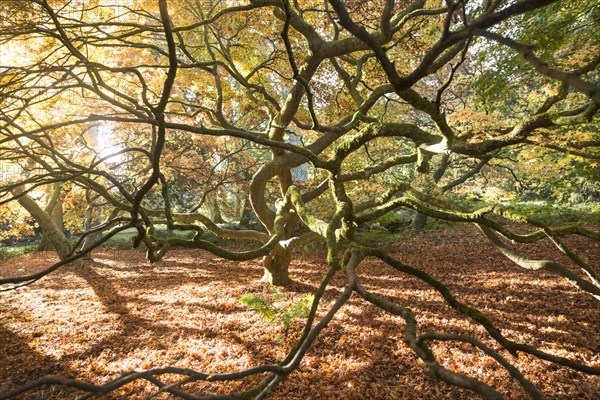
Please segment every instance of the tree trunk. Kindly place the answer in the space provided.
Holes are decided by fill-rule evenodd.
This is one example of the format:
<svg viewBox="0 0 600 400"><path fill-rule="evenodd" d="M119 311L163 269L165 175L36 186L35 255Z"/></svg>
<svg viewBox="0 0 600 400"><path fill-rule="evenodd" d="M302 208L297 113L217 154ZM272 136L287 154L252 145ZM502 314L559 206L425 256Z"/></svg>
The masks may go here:
<svg viewBox="0 0 600 400"><path fill-rule="evenodd" d="M64 232L62 225L59 226L50 213L43 209L30 197L26 194L22 194L18 199L19 204L28 211L31 216L35 219L61 259L68 257L71 251L71 247ZM13 190L13 194L17 195L23 193L22 189L18 188Z"/></svg>
<svg viewBox="0 0 600 400"><path fill-rule="evenodd" d="M212 222L217 223L223 223L225 222L221 214L218 202L217 195L214 191L207 194L207 204L209 208L209 217Z"/></svg>
<svg viewBox="0 0 600 400"><path fill-rule="evenodd" d="M255 229L255 222L257 219L252 208L249 200L245 198L240 218L239 225L240 227L247 228Z"/></svg>
<svg viewBox="0 0 600 400"><path fill-rule="evenodd" d="M235 193L234 191L234 219L237 220L242 218L243 211L245 206L245 204L247 201L244 193L240 191L236 191Z"/></svg>
<svg viewBox="0 0 600 400"><path fill-rule="evenodd" d="M414 216L412 222L410 226L411 229L418 232L423 230L426 224L427 220L427 215L417 212Z"/></svg>
<svg viewBox="0 0 600 400"><path fill-rule="evenodd" d="M433 181L437 184L443 176L449 164L449 155L445 153L442 157L440 164L436 170L433 174ZM427 221L427 215L417 212L414 217L411 223L410 228L417 232L421 231L425 228ZM429 164L430 158L423 157L423 164L421 167L424 172L429 172Z"/></svg>
<svg viewBox="0 0 600 400"><path fill-rule="evenodd" d="M283 286L290 282L289 275L289 267L291 260L291 251L278 245L279 246L274 247L270 254L264 257L263 260L264 274L262 280L263 281L275 286Z"/></svg>
<svg viewBox="0 0 600 400"><path fill-rule="evenodd" d="M53 206L52 210L47 210L51 215L51 217L54 222L60 229L64 231L63 204L62 199L59 198ZM53 243L45 232L43 232L40 242L37 248L37 251L53 251L54 249Z"/></svg>
<svg viewBox="0 0 600 400"><path fill-rule="evenodd" d="M88 202L88 206L86 209L86 218L84 222L84 227L86 231L97 227L102 223L99 219L93 220L93 209L98 206L93 204L93 202ZM90 234L85 238L83 243L81 246L81 251L95 244L98 239L103 236L104 231L98 231ZM110 213L105 222L106 223L116 218L120 211L116 208ZM91 251L81 258L85 260L92 261L93 259Z"/></svg>
<svg viewBox="0 0 600 400"><path fill-rule="evenodd" d="M86 209L84 225L84 229L86 232L93 228L95 224L93 220L93 211L94 207L93 202L89 201ZM87 248L93 243L94 243L99 235L99 232L94 232L86 236L81 247L82 250ZM82 257L83 260L93 261L92 255L91 251Z"/></svg>

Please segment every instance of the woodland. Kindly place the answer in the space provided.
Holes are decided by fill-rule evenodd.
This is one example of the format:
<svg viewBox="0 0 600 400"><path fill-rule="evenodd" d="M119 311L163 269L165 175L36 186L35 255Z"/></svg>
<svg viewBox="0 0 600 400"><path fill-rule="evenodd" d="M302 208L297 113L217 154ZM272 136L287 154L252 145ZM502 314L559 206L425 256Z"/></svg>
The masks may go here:
<svg viewBox="0 0 600 400"><path fill-rule="evenodd" d="M0 399L472 399L600 399L600 4L593 0L0 0Z"/></svg>

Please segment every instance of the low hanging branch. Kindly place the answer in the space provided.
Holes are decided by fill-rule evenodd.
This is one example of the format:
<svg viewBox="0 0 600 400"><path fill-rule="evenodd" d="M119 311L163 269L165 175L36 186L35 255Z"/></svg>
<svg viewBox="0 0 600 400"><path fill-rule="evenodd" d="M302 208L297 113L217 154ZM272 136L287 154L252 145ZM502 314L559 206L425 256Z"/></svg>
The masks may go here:
<svg viewBox="0 0 600 400"><path fill-rule="evenodd" d="M560 264L549 260L531 260L523 257L503 243L495 233L493 229L484 225L478 224L478 226L489 240L501 253L521 267L530 270L536 271L544 269L563 277L570 283L578 288L587 292L594 296L596 299L600 300L600 287L581 278Z"/></svg>
<svg viewBox="0 0 600 400"><path fill-rule="evenodd" d="M578 287L598 298L600 291L598 275L587 262L582 259L560 239L561 235L576 233L597 240L599 234L580 227L569 226L552 229L541 223L497 207L486 207L472 212L452 211L433 207L424 201L425 195L413 189L408 189L411 194L391 200L360 215L356 219L357 223L364 223L400 207L407 207L424 214L442 220L456 222L470 222L489 229L483 231L493 244L500 249L503 254L525 268L536 270L544 268L565 278L571 283L575 283ZM493 234L494 229L510 239L521 242L531 242L548 236L556 246L581 268L581 269L593 282L588 282L569 271L558 263L547 261L534 262L524 259L509 249ZM492 215L502 216L510 221L524 223L540 228L540 230L529 234L521 235L515 234L488 216Z"/></svg>
<svg viewBox="0 0 600 400"><path fill-rule="evenodd" d="M361 247L362 257L373 256L378 258L398 271L412 275L426 283L439 292L448 304L450 306L459 312L469 317L486 329L490 336L514 355L519 351L533 355L541 359L551 362L593 375L600 375L600 367L595 367L583 364L569 359L544 352L525 344L515 342L505 338L488 317L481 312L456 300L454 296L447 288L447 287L423 271L406 265L377 249Z"/></svg>
<svg viewBox="0 0 600 400"><path fill-rule="evenodd" d="M13 15L0 11L0 40L3 52L0 99L0 157L5 161L27 166L27 175L0 183L0 207L19 202L33 215L48 220L34 198L41 187L59 182L89 191L119 212L83 234L61 261L33 274L0 279L0 291L7 292L32 283L77 260L128 229L136 229L135 246L145 245L149 262L160 261L174 248L202 249L226 260L241 261L263 258L266 270L275 265L287 274L293 248L317 240L325 243L328 258L299 338L282 359L227 372L212 373L176 367L130 371L101 385L62 377L43 377L1 394L0 400L37 394L49 386L73 389L83 400L113 394L135 382L148 382L149 399L163 395L186 399L263 399L303 364L303 360L337 314L352 300L372 304L382 311L401 318L402 340L436 379L491 400L504 395L488 382L444 367L444 358L430 343L441 341L468 345L494 360L535 400L544 396L510 359L522 353L590 375L600 375L600 367L546 352L506 337L495 320L454 293L440 280L382 248L363 246L359 228L389 212L404 208L447 222L476 224L498 251L523 269L550 271L600 300L600 279L593 263L576 253L562 238L575 234L600 242L600 233L579 224L553 227L493 205L469 212L442 193L468 183L503 151L520 153L523 148L542 147L596 160L596 116L600 107L600 88L584 75L596 70L600 57L594 53L586 65L569 73L541 60L530 47L509 38L520 14L537 12L559 0L486 1L480 8L462 0L442 2L439 8L424 0L404 2L386 0L380 4L329 0L324 3L281 0L252 0L244 6L227 6L231 2L158 1L127 5L125 18L104 16L104 1L67 16L68 7L55 10L51 1L33 0L20 2L44 14L40 21L12 22ZM447 306L462 315L475 328L483 327L488 336L480 340L460 333L420 332L416 315L400 296L391 300L379 295L356 273L370 258L437 291ZM541 100L532 110L514 112L512 98L496 111L473 100L480 91L473 78L484 78L477 60L492 55L499 65L489 69L505 78L507 88L524 76L484 46L472 46L473 36L486 38L518 52L534 68L528 72L562 82L558 95L540 94L544 89L524 87L512 94L517 100ZM198 212L198 195L218 187L236 195L248 188L252 209L267 231L225 229ZM580 270L549 260L533 260L520 255L505 239L527 244L547 238ZM460 136L451 116L456 111L469 110L502 120L492 130L483 122ZM416 189L415 173L428 173L441 155L441 167L426 182L450 182L428 194ZM108 144L91 145L94 130L114 130L119 149L104 157ZM236 251L205 239L206 229L220 238L254 242L252 250ZM477 159L468 170L440 180L457 153ZM309 178L295 183L292 169L310 163ZM557 54L578 45L572 39L557 37ZM215 395L211 383L235 382L237 387ZM571 130L585 134L556 140L545 133ZM107 234L77 252L86 238L101 232ZM224 158L220 152L232 142L240 149ZM526 234L511 231L513 222L530 229ZM301 137L301 145L286 140L286 132ZM195 234L191 240L177 237L172 231ZM159 224L166 224L168 238L158 234ZM19 57L30 50L29 40L39 54ZM208 164L215 166L209 175L201 170ZM594 29L579 25L574 28L595 33ZM227 170L217 184L219 167ZM72 145L73 137L86 143Z"/></svg>

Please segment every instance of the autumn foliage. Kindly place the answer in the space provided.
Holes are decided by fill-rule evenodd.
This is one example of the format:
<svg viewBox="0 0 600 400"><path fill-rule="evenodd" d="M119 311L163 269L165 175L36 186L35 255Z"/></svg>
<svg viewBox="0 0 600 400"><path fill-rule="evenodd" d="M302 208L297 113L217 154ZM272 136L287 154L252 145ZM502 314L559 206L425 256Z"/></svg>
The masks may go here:
<svg viewBox="0 0 600 400"><path fill-rule="evenodd" d="M595 1L505 0L243 0L10 0L0 2L0 240L5 246L35 243L39 251L0 265L2 364L0 399L20 396L202 398L338 398L469 397L472 392L486 399L595 397L598 393L597 305L600 289L597 213L600 201L600 131L598 127L600 42L596 27L600 12ZM575 206L588 210L588 217L560 215ZM447 227L449 233L424 233L430 225ZM531 212L522 202L533 202L544 212Z"/></svg>

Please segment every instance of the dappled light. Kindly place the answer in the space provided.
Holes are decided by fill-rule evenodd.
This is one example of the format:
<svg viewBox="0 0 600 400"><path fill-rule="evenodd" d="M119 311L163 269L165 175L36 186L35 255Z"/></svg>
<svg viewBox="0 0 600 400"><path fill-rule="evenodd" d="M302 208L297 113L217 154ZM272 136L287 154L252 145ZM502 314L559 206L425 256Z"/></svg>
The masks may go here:
<svg viewBox="0 0 600 400"><path fill-rule="evenodd" d="M579 399L600 399L600 85L600 9L594 0L0 0L0 399L322 399Z"/></svg>
<svg viewBox="0 0 600 400"><path fill-rule="evenodd" d="M19 302L2 303L3 340L17 333L31 351L2 355L19 367L21 383L48 374L66 377L77 376L98 383L128 371L173 365L214 372L243 369L282 358L296 340L301 328L301 321L296 321L286 333L280 325L270 324L240 303L238 298L245 293L268 293L273 290L256 279L261 267L259 262L247 262L243 268L218 262L207 254L196 251L181 250L151 267L139 263L143 254L129 251L99 251L94 254L95 262L83 267L72 267L22 291ZM490 245L479 243L472 246L483 258L494 262L470 262L462 240L438 243L433 236L424 240L413 240L393 248L406 263L421 264L424 270L439 278L497 321L505 335L516 340L534 343L545 351L599 365L598 348L600 333L592 329L600 316L593 299L582 301L573 290L550 274L538 275L520 271L500 259ZM296 372L273 393L272 398L284 399L314 397L325 399L348 398L471 398L470 394L444 385L436 385L402 340L403 321L355 298L336 315L319 340L319 345L307 354ZM361 268L365 270L364 283L381 295L411 304L423 331L440 330L485 338L485 331L471 326L459 313L450 313L442 298L424 285L401 274L393 274L380 262L368 262ZM510 394L506 398L519 399L526 396L494 360L469 346L440 342L433 345L432 350L443 358L444 366L452 370L476 376ZM515 363L552 399L592 398L600 393L598 378L573 375L522 355ZM292 263L292 269L303 271L288 288L287 297L300 298L307 290L313 292L319 282L322 264L318 256ZM118 396L141 399L152 391L150 386L126 387ZM3 274L14 264L24 264L33 270L45 265L40 261L14 259L3 263L0 270ZM343 279L337 279L323 299L323 312L344 286ZM434 249L447 255L436 263L429 262L426 254ZM587 249L591 241L577 240L572 244L578 249ZM464 267L453 273L449 270L459 258L465 261ZM563 304L576 300L579 306L566 314ZM209 389L215 393L232 389L215 384ZM15 375L10 370L0 372L1 381ZM563 293L560 298L546 294L549 289ZM411 254L401 254L403 246L411 246ZM45 363L35 365L35 358L47 359ZM227 281L227 285L214 280L215 275Z"/></svg>

